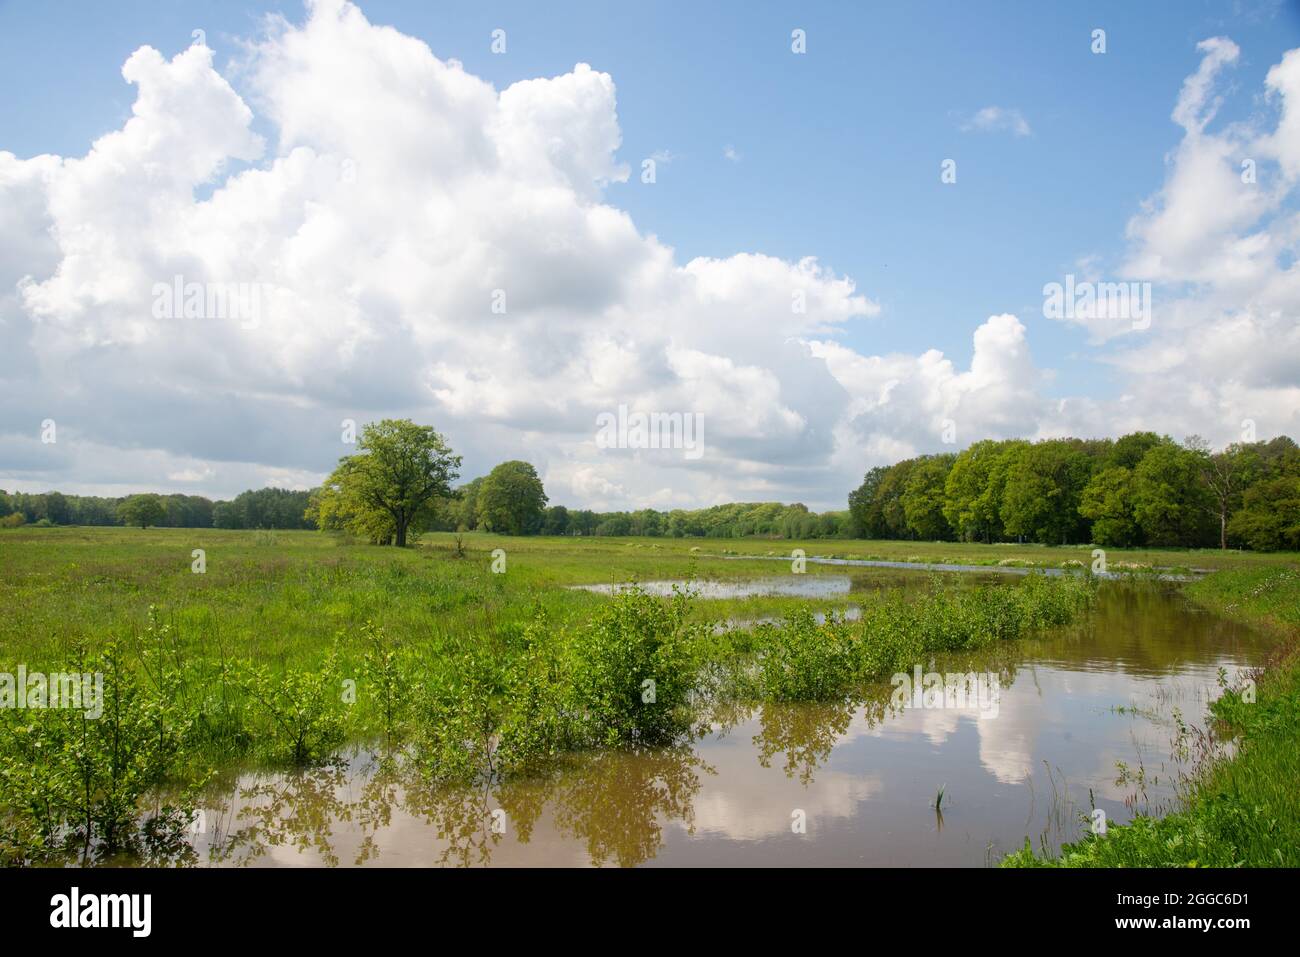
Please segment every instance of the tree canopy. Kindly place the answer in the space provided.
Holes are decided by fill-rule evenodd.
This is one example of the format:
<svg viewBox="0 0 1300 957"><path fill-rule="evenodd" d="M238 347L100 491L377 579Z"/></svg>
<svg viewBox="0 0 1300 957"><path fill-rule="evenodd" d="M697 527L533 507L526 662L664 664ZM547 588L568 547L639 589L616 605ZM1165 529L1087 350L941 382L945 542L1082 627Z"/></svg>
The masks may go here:
<svg viewBox="0 0 1300 957"><path fill-rule="evenodd" d="M483 481L477 493L477 508L480 522L485 529L513 535L533 534L539 531L543 523L545 509L548 500L541 481L534 467L527 462L512 460L496 466Z"/></svg>
<svg viewBox="0 0 1300 957"><path fill-rule="evenodd" d="M1108 546L1228 547L1230 543L1258 549L1300 548L1300 449L1286 436L1264 442L1232 444L1218 453L1194 435L1182 445L1151 432L1137 432L1112 440L1051 439L1032 443L1021 440L976 442L958 455L922 456L869 470L848 499L855 534L876 538L983 541L1031 541L1046 544L1092 543Z"/></svg>
<svg viewBox="0 0 1300 957"><path fill-rule="evenodd" d="M122 524L143 527L162 524L166 516L166 509L162 498L155 494L144 493L130 496L119 505L117 511Z"/></svg>
<svg viewBox="0 0 1300 957"><path fill-rule="evenodd" d="M387 419L363 426L356 454L344 457L314 497L307 513L323 528L345 528L378 543L391 543L404 548L410 536L432 525L439 505L452 496L451 483L457 476L461 458L451 452L442 436L430 426L420 426L409 420Z"/></svg>

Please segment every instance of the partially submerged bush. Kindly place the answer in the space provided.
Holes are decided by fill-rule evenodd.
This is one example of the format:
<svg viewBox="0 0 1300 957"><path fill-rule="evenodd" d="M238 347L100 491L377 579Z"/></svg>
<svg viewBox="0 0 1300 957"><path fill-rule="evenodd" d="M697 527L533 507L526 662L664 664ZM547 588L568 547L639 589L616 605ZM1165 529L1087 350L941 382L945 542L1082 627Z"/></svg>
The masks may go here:
<svg viewBox="0 0 1300 957"><path fill-rule="evenodd" d="M576 635L571 646L573 701L586 736L606 744L639 742L662 743L672 739L691 725L686 707L698 669L696 646L707 634L706 626L688 623L690 597L677 590L671 599L661 600L634 586L612 599Z"/></svg>
<svg viewBox="0 0 1300 957"><path fill-rule="evenodd" d="M161 864L172 850L184 846L176 839L193 815L193 803L183 797L141 814L141 800L182 771L181 758L191 722L176 692L174 673L160 671L154 680L129 664L123 642L112 641L96 656L79 655L63 665L70 674L103 676L94 706L83 700L80 707L0 708L0 864L15 865L110 861L120 854L132 854Z"/></svg>
<svg viewBox="0 0 1300 957"><path fill-rule="evenodd" d="M503 702L502 671L494 659L475 648L469 648L423 677L417 702L413 734L414 752L427 777L432 780L467 782L496 776L495 760Z"/></svg>
<svg viewBox="0 0 1300 957"><path fill-rule="evenodd" d="M985 586L961 591L942 587L917 602L894 594L865 609L858 623L848 623L831 615L820 625L808 608L793 613L777 624L760 626L753 632L759 656L755 677L740 687L749 687L757 697L779 700L831 700L845 693L855 683L877 679L912 666L925 655L974 649L1021 636L1029 630L1068 623L1094 600L1095 584L1091 579L1030 574L1018 587Z"/></svg>
<svg viewBox="0 0 1300 957"><path fill-rule="evenodd" d="M758 642L763 649L756 676L758 691L762 697L780 701L813 700L828 700L837 696L855 680L858 664L850 629L843 620L832 615L819 624L809 608L801 608L778 624L764 624L758 627Z"/></svg>
<svg viewBox="0 0 1300 957"><path fill-rule="evenodd" d="M239 684L252 703L255 713L265 719L261 745L269 757L304 765L321 762L346 738L342 686L336 651L332 650L319 670L286 668L275 674L267 666L244 662L240 673Z"/></svg>

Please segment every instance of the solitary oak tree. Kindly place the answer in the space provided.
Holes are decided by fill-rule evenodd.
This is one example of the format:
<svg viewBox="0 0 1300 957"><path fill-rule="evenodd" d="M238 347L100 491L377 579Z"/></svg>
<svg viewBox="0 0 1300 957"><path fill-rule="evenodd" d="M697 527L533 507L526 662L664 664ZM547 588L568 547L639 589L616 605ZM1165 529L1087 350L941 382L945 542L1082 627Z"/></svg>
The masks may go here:
<svg viewBox="0 0 1300 957"><path fill-rule="evenodd" d="M452 454L441 435L430 426L420 426L409 420L386 419L363 427L357 454L343 457L307 510L321 528L347 528L373 540L405 547L409 532L422 530L432 520L438 501L452 496L451 483L457 476L462 457Z"/></svg>
<svg viewBox="0 0 1300 957"><path fill-rule="evenodd" d="M117 508L118 519L125 525L138 526L142 529L150 525L158 525L166 518L166 509L162 498L155 494L146 493L133 495L124 500Z"/></svg>

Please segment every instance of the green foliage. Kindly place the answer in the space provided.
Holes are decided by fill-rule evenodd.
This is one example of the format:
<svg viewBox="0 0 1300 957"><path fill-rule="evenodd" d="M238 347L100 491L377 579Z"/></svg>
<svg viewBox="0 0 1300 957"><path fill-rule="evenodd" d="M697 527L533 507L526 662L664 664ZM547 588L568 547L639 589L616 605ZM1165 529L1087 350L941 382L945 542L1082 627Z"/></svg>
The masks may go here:
<svg viewBox="0 0 1300 957"><path fill-rule="evenodd" d="M955 458L954 454L924 457L911 472L901 499L903 511L908 529L919 539L933 541L952 538L952 530L944 513L944 499L946 480Z"/></svg>
<svg viewBox="0 0 1300 957"><path fill-rule="evenodd" d="M542 524L541 533L545 535L563 535L569 532L569 513L567 508L563 506L552 506L546 510Z"/></svg>
<svg viewBox="0 0 1300 957"><path fill-rule="evenodd" d="M269 487L258 490L248 490L239 494L234 500L227 502L208 503L208 520L204 522L176 521L175 525L202 525L233 529L304 529L316 527L314 520L306 516L311 503L311 493Z"/></svg>
<svg viewBox="0 0 1300 957"><path fill-rule="evenodd" d="M102 676L102 709L40 708L0 709L0 865L110 862L119 854L130 854L159 864L188 847L179 838L194 812L191 799L183 795L142 812L142 800L167 782L175 783L187 771L181 761L193 722L178 687L179 677L157 644L162 637L155 617L144 639L135 646L144 668L132 667L126 643L113 639L94 655L80 654L64 662L64 672Z"/></svg>
<svg viewBox="0 0 1300 957"><path fill-rule="evenodd" d="M526 462L516 460L503 463L495 467L483 481L477 495L477 509L480 523L488 530L513 535L533 534L541 529L547 499L542 483L533 466Z"/></svg>
<svg viewBox="0 0 1300 957"><path fill-rule="evenodd" d="M1000 514L1007 534L1045 543L1067 543L1087 540L1087 529L1079 514L1079 505L1082 493L1091 476L1092 460L1077 440L1049 440L1028 446L1015 458L1008 472Z"/></svg>
<svg viewBox="0 0 1300 957"><path fill-rule="evenodd" d="M427 664L420 673L413 740L420 765L430 780L463 782L488 781L535 770L564 751L583 746L572 705L572 692L563 636L557 634L541 611L522 631L519 648L488 653L489 643L479 638L469 642L458 642L451 657Z"/></svg>
<svg viewBox="0 0 1300 957"><path fill-rule="evenodd" d="M1150 432L1138 432L1114 440L980 441L955 457L924 456L869 470L860 486L848 495L853 532L874 538L982 541L1029 541L1045 544L1093 543L1109 547L1200 547L1244 544L1261 551L1300 547L1300 449L1285 435L1266 442L1233 444L1216 453L1194 435L1183 446ZM947 474L940 488L935 477Z"/></svg>
<svg viewBox="0 0 1300 957"><path fill-rule="evenodd" d="M1162 443L1150 449L1135 469L1133 483L1133 514L1147 542L1164 545L1187 546L1214 540L1210 523L1211 496L1202 482L1197 454L1172 443Z"/></svg>
<svg viewBox="0 0 1300 957"><path fill-rule="evenodd" d="M571 648L575 708L579 709L584 734L605 743L662 743L670 740L690 725L685 706L693 686L698 667L694 646L705 637L705 626L689 623L690 598L679 590L666 602L635 588L623 592L597 610L588 624L577 632Z"/></svg>
<svg viewBox="0 0 1300 957"><path fill-rule="evenodd" d="M1111 547L1128 547L1141 542L1141 533L1134 510L1134 473L1126 466L1111 466L1096 473L1084 489L1079 506L1079 513L1092 522L1092 539L1095 544Z"/></svg>
<svg viewBox="0 0 1300 957"><path fill-rule="evenodd" d="M357 454L343 457L330 477L314 495L306 515L321 528L344 528L375 543L391 543L405 548L410 534L433 525L437 504L453 496L449 483L457 476L461 458L451 453L442 436L431 427L417 425L409 420L387 419L363 426Z"/></svg>
<svg viewBox="0 0 1300 957"><path fill-rule="evenodd" d="M479 527L480 519L478 508L478 495L485 478L479 477L458 488L447 504L445 530L473 530Z"/></svg>
<svg viewBox="0 0 1300 957"><path fill-rule="evenodd" d="M497 765L504 774L527 773L564 752L582 745L572 706L571 679L568 672L567 646L563 636L555 637L555 625L540 611L523 631L521 649L504 671L509 705L500 723L500 741L496 756Z"/></svg>
<svg viewBox="0 0 1300 957"><path fill-rule="evenodd" d="M1228 534L1235 540L1242 542L1252 549L1263 551L1284 550L1300 550L1300 475L1288 475L1261 481L1245 491L1241 508L1231 519L1228 525Z"/></svg>
<svg viewBox="0 0 1300 957"><path fill-rule="evenodd" d="M343 706L343 688L336 651L331 650L320 669L285 668L275 672L268 666L245 661L239 673L239 684L259 713L268 719L259 740L264 753L273 759L288 760L300 766L323 762L345 738L345 722Z"/></svg>
<svg viewBox="0 0 1300 957"><path fill-rule="evenodd" d="M820 624L807 607L774 624L761 626L753 636L759 659L755 675L748 682L742 679L739 687L757 697L781 701L834 700L856 684L908 669L925 655L976 648L1021 637L1028 631L1065 624L1087 609L1095 599L1095 582L1089 578L1030 574L1017 587L987 586L966 589L938 587L921 600L912 601L900 595L886 597L865 608L857 623L830 615Z"/></svg>
<svg viewBox="0 0 1300 957"><path fill-rule="evenodd" d="M755 637L756 644L762 648L756 680L757 696L777 701L829 701L843 695L856 679L859 665L850 628L842 619L829 615L824 623L818 623L810 609L804 607L788 616L780 624L761 624Z"/></svg>
<svg viewBox="0 0 1300 957"><path fill-rule="evenodd" d="M365 693L373 697L382 722L382 730L386 740L390 744L402 735L409 709L412 681L411 667L401 647L387 637L383 630L368 619L361 628L362 653L361 674L363 678Z"/></svg>
<svg viewBox="0 0 1300 957"><path fill-rule="evenodd" d="M214 502L204 497L178 494L150 496L146 526L178 528L267 528L298 529L315 527L303 517L309 502L309 493L275 488L244 491L232 501ZM13 527L45 521L49 524L86 526L139 525L137 495L118 498L70 495L53 491L37 494L0 492L0 514L10 521L0 520L0 527ZM153 507L153 498L163 506L161 515Z"/></svg>
<svg viewBox="0 0 1300 957"><path fill-rule="evenodd" d="M1004 535L1000 509L1009 464L1027 443L1001 443L990 439L973 444L957 456L946 480L943 509L945 518L961 540L990 542L1002 539Z"/></svg>
<svg viewBox="0 0 1300 957"><path fill-rule="evenodd" d="M499 659L483 650L478 642L471 642L440 668L431 669L423 676L413 739L418 760L430 780L470 782L493 779L497 773L495 760L503 707L504 669Z"/></svg>
<svg viewBox="0 0 1300 957"><path fill-rule="evenodd" d="M155 494L140 494L130 496L119 505L117 510L118 518L124 525L143 527L162 524L166 517L166 509L162 498Z"/></svg>

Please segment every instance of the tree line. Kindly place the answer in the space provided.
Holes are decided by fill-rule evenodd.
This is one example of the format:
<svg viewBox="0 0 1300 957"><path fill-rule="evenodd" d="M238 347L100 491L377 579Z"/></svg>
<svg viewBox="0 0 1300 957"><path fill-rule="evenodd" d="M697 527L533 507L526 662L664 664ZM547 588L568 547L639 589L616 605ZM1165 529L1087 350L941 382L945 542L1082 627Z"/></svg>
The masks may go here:
<svg viewBox="0 0 1300 957"><path fill-rule="evenodd" d="M814 513L801 503L762 502L758 503L734 503L693 510L677 509L664 511L648 508L631 511L598 512L586 509L571 509L558 505L533 513L528 524L531 533L551 535L739 538L751 536L790 539L852 538L854 526L848 511ZM486 528L477 507L477 489L474 482L458 489L459 497L453 502L445 527L450 530Z"/></svg>
<svg viewBox="0 0 1300 957"><path fill-rule="evenodd" d="M1104 546L1243 547L1259 550L1300 549L1300 448L1288 437L1232 444L1217 452L1195 435L1182 444L1151 432L1136 432L1117 439L984 440L957 454L926 455L871 469L849 497L850 514L857 530L866 538L984 542L1091 543Z"/></svg>
<svg viewBox="0 0 1300 957"><path fill-rule="evenodd" d="M461 461L434 429L405 420L386 420L363 427L355 455L345 456L321 488L312 492L307 514L322 529L344 529L375 543L403 545L422 531L485 531L514 535L659 536L740 537L754 535L791 538L850 537L854 529L849 512L812 513L804 504L737 503L696 510L602 512L551 505L535 467L519 459L501 463L484 476L454 487Z"/></svg>
<svg viewBox="0 0 1300 957"><path fill-rule="evenodd" d="M822 538L862 538L984 542L1092 543L1105 546L1244 547L1260 550L1300 549L1300 449L1289 437L1230 445L1217 453L1198 437L1181 444L1152 432L1135 432L1117 439L984 440L959 453L924 455L871 469L849 497L849 510L814 513L801 503L735 503L694 510L597 512L551 505L535 467L519 459L502 463L483 476L453 488L462 461L433 428L405 420L385 420L363 427L356 454L344 456L322 486L309 492L264 487L217 503L198 496L142 494L121 498L0 492L0 525L53 524L344 530L374 543L404 545L424 531L487 531L513 535Z"/></svg>
<svg viewBox="0 0 1300 957"><path fill-rule="evenodd" d="M239 529L308 529L317 527L305 516L309 498L308 492L269 487L242 492L232 500L211 500L203 496L144 493L120 497L78 496L55 491L43 493L0 492L0 527L25 525L138 526Z"/></svg>

